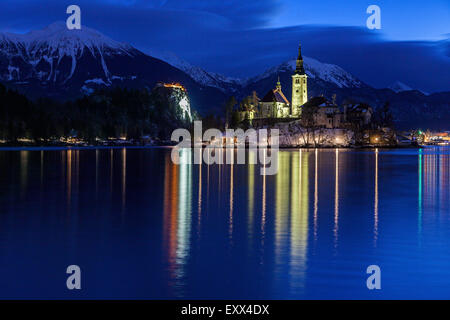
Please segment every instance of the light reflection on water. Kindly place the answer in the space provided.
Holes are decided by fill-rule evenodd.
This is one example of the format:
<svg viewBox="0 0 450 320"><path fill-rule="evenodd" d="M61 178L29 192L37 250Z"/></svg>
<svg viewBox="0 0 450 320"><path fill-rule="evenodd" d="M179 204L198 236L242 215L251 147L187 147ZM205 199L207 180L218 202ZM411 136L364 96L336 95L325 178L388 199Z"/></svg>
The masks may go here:
<svg viewBox="0 0 450 320"><path fill-rule="evenodd" d="M448 147L419 150L370 150L320 149L284 150L278 153L279 170L276 176L259 175L261 165L194 165L184 161L194 156L190 150L181 151L181 165L174 165L170 159L170 149L124 149L109 149L21 151L0 151L0 162L5 170L1 173L0 271L8 276L0 279L0 297L71 297L54 281L32 281L37 277L43 279L68 261L81 260L87 274L91 271L96 277L80 297L165 298L178 297L201 298L450 298L450 254L447 249L450 244L450 153ZM365 289L365 268L371 264L379 264L383 273L383 288L380 293ZM37 266L28 276L35 287L20 287L14 280L23 268L19 265ZM121 284L111 284L111 276L120 273ZM255 154L249 153L246 160L254 160Z"/></svg>

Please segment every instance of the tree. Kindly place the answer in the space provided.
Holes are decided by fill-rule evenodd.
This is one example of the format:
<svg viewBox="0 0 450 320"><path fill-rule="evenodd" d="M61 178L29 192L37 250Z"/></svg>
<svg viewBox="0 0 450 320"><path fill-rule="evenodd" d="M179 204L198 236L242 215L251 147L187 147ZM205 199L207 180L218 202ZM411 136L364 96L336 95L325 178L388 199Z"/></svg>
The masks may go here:
<svg viewBox="0 0 450 320"><path fill-rule="evenodd" d="M118 88L111 90L99 90L90 95L75 100L62 103L48 98L31 101L24 96L12 90L8 90L0 84L0 138L11 143L17 143L18 138L29 138L40 143L45 143L64 137L74 136L87 142L94 143L97 138L105 139L110 137L117 138L123 136L138 139L145 135L157 136L159 134L162 139L168 139L175 128L188 128L191 123L180 114L180 107L175 99L171 100L171 93L155 90L150 93L147 89L139 90L133 90Z"/></svg>
<svg viewBox="0 0 450 320"><path fill-rule="evenodd" d="M390 104L387 100L382 107L377 109L374 116L376 124L381 127L393 128L394 122L394 118L390 108Z"/></svg>
<svg viewBox="0 0 450 320"><path fill-rule="evenodd" d="M301 114L300 119L302 125L306 130L306 139L304 138L306 145L310 145L310 137L312 133L313 145L316 146L315 132L318 127L315 120L316 115L319 109L320 101L316 101L315 97L302 106L302 110ZM322 97L319 97L316 99L320 99Z"/></svg>
<svg viewBox="0 0 450 320"><path fill-rule="evenodd" d="M236 128L238 125L240 121L240 119L239 112L237 111L233 111L231 116L230 125L231 128Z"/></svg>
<svg viewBox="0 0 450 320"><path fill-rule="evenodd" d="M237 102L234 96L231 96L227 101L224 106L225 118L225 128L228 128L231 118L232 113Z"/></svg>

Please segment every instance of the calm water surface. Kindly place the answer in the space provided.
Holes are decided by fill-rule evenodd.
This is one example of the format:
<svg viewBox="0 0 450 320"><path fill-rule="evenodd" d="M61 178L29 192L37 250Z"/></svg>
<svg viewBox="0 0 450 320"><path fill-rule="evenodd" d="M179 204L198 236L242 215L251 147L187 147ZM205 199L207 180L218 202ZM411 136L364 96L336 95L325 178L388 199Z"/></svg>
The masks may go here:
<svg viewBox="0 0 450 320"><path fill-rule="evenodd" d="M24 150L0 151L0 298L183 298L314 299L346 298L355 299L428 298L450 299L450 148L429 148L422 150L365 150L288 150L279 152L279 173L274 176L260 176L259 165L173 165L170 159L170 149L151 148L147 149ZM66 267L72 264L80 265L82 272L82 290L66 290ZM373 264L381 266L381 291L369 291L366 286L366 268Z"/></svg>

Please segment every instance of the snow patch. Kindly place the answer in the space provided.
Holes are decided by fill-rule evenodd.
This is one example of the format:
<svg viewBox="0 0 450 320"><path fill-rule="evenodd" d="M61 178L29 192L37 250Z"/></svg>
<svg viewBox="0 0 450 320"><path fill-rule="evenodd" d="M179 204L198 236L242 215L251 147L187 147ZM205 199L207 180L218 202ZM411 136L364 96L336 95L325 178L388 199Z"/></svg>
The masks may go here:
<svg viewBox="0 0 450 320"><path fill-rule="evenodd" d="M414 90L412 88L405 84L399 81L396 81L391 86L387 87L397 93L399 92L406 91Z"/></svg>
<svg viewBox="0 0 450 320"><path fill-rule="evenodd" d="M105 80L98 78L94 78L96 79L90 79L85 81L84 83L86 84L93 83L99 85L109 86L110 84L104 81Z"/></svg>
<svg viewBox="0 0 450 320"><path fill-rule="evenodd" d="M89 95L93 93L94 91L94 89L90 88L85 85L84 84L80 90L83 93Z"/></svg>

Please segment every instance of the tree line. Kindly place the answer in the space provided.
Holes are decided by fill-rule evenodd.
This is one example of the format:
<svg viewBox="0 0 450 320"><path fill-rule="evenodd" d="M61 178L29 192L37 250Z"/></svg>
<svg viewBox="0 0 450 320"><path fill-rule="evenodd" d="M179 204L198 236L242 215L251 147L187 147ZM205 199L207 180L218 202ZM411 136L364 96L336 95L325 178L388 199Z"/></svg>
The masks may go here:
<svg viewBox="0 0 450 320"><path fill-rule="evenodd" d="M81 140L92 143L98 138L102 139L126 137L128 139L138 139L146 135L163 140L170 139L171 132L176 128L189 126L180 113L178 106L169 100L166 93L156 88L150 91L146 89L139 90L118 88L98 91L73 101L62 102L47 98L42 98L34 101L29 99L25 96L0 84L0 139L14 144L19 138L26 138L40 143L44 143L63 137L75 137Z"/></svg>

